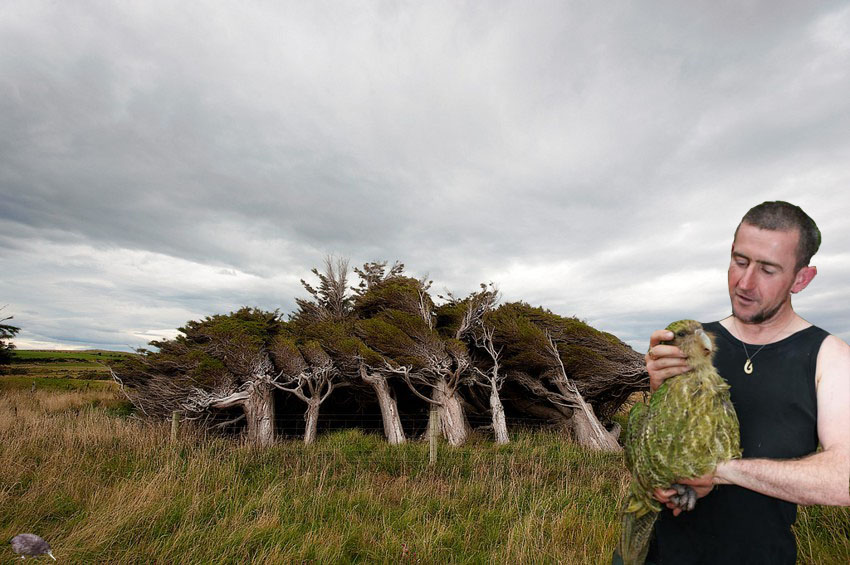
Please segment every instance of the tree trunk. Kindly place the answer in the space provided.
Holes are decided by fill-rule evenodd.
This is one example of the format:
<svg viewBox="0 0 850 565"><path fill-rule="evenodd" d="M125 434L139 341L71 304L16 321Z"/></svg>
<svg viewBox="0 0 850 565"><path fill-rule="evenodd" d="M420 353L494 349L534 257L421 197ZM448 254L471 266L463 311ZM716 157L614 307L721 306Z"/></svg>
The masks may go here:
<svg viewBox="0 0 850 565"><path fill-rule="evenodd" d="M576 439L577 443L583 446L608 451L619 451L622 449L614 435L603 427L596 417L591 406L582 400L584 407L575 409L573 413L572 422L572 429Z"/></svg>
<svg viewBox="0 0 850 565"><path fill-rule="evenodd" d="M441 430L448 443L453 446L459 446L465 443L468 437L470 428L456 390L451 390L444 378L440 377L433 391L433 400L438 404Z"/></svg>
<svg viewBox="0 0 850 565"><path fill-rule="evenodd" d="M317 400L311 400L308 405L305 415L305 421L306 421L304 437L304 443L309 445L315 442L317 435L317 426L320 404Z"/></svg>
<svg viewBox="0 0 850 565"><path fill-rule="evenodd" d="M379 374L366 375L364 371L363 376L364 380L373 388L377 398L381 412L385 436L390 445L397 445L405 443L406 439L400 419L396 400L392 395L389 385L385 377Z"/></svg>
<svg viewBox="0 0 850 565"><path fill-rule="evenodd" d="M248 441L257 445L266 446L273 444L275 439L275 431L274 427L275 421L273 391L272 387L261 383L255 383L243 405L247 422L248 434Z"/></svg>
<svg viewBox="0 0 850 565"><path fill-rule="evenodd" d="M490 400L490 406L492 417L492 422L495 435L495 440L497 444L505 444L509 443L509 439L508 434L504 410L499 394L497 386L491 385Z"/></svg>
<svg viewBox="0 0 850 565"><path fill-rule="evenodd" d="M553 380L562 395L568 398L572 397L578 406L574 409L571 421L573 433L577 442L583 446L606 451L621 451L622 449L613 435L605 429L596 416L592 407L583 397L577 386L567 375L565 368L554 343L550 340L550 345L554 355L560 366L560 373Z"/></svg>

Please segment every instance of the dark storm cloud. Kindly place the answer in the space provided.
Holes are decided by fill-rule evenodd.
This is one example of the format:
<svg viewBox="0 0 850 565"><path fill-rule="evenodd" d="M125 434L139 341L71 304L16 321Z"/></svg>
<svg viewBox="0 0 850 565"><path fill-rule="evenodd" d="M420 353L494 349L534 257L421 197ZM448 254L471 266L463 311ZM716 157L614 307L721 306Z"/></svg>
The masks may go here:
<svg viewBox="0 0 850 565"><path fill-rule="evenodd" d="M744 210L764 199L797 200L820 221L827 241L849 241L844 215L850 144L843 133L850 125L847 33L850 13L841 3L655 3L605 6L585 2L493 3L248 3L221 5L151 2L117 4L14 2L4 6L0 20L0 252L9 272L0 289L17 311L40 312L25 322L32 341L109 340L110 327L126 341L248 303L289 311L309 270L331 251L357 262L402 259L414 273L463 295L484 281L503 279L506 299L524 299L591 320L635 343L664 318L691 307L704 317L722 315L727 307L723 277L732 232ZM708 295L695 302L663 288L668 283L699 284ZM55 288L52 282L73 276L90 282ZM821 299L814 313L837 320ZM825 244L824 252L840 258L841 245ZM78 255L79 273L64 259ZM819 293L835 290L833 277Z"/></svg>

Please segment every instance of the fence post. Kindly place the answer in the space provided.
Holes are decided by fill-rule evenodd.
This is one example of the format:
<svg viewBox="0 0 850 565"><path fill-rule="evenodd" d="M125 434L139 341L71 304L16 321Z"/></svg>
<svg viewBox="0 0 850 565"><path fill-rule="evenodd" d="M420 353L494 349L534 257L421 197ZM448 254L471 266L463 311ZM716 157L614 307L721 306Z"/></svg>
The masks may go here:
<svg viewBox="0 0 850 565"><path fill-rule="evenodd" d="M435 465L437 458L437 444L439 432L439 423L437 406L433 404L430 406L429 419L429 465Z"/></svg>
<svg viewBox="0 0 850 565"><path fill-rule="evenodd" d="M176 442L177 441L179 421L179 417L180 411L172 411L171 430L171 442Z"/></svg>

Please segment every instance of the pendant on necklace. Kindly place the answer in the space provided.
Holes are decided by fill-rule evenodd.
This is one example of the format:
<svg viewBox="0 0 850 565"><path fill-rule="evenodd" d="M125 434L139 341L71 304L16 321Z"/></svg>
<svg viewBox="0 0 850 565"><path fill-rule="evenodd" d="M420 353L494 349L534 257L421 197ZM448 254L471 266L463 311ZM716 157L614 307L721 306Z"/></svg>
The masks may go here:
<svg viewBox="0 0 850 565"><path fill-rule="evenodd" d="M747 375L752 374L753 370L753 366L750 358L748 358L744 366L744 371Z"/></svg>

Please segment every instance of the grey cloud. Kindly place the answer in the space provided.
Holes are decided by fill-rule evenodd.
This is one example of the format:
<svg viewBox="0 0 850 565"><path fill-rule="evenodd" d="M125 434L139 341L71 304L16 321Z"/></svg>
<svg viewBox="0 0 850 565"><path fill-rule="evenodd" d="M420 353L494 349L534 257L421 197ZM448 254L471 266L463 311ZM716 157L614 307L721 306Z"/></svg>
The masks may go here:
<svg viewBox="0 0 850 565"><path fill-rule="evenodd" d="M127 4L20 2L9 5L0 23L0 256L15 271L0 288L21 311L51 312L52 281L88 273L115 284L112 294L78 285L79 303L67 307L63 323L84 328L93 295L111 298L101 315L115 328L150 329L250 303L288 311L301 291L298 281L330 251L349 257L355 265L372 259L400 260L462 295L517 263L538 266L569 260L582 264L582 287L616 295L633 284L687 268L724 268L734 226L747 207L767 198L799 199L834 241L847 240L841 211L850 158L847 54L821 36L823 21L846 20L841 3L783 3L679 3L604 6L580 2L375 4L301 3L214 5L157 3ZM243 282L242 288L194 279L182 290L179 279L133 280L101 266L124 253L148 252L192 263L179 266L192 276ZM511 295L591 319L595 297L574 295L574 284L552 278L547 287ZM597 321L639 341L647 328L639 320L676 314L687 305L635 304L632 311L598 314ZM60 258L29 260L20 252L63 249L74 245L89 263L76 267ZM718 298L708 298L698 315L714 315L726 307L722 279ZM47 324L40 335L65 340L72 333ZM839 321L821 303L815 313ZM91 339L109 339L93 330L79 330ZM122 304L135 306L132 314L115 314Z"/></svg>

